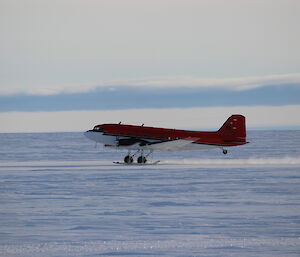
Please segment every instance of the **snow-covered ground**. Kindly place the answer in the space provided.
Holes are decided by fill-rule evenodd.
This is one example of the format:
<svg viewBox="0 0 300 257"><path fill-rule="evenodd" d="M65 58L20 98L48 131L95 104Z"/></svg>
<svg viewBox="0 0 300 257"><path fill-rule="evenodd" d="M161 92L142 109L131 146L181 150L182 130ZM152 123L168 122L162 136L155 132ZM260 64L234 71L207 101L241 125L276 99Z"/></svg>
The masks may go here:
<svg viewBox="0 0 300 257"><path fill-rule="evenodd" d="M0 134L0 256L91 256L262 256L299 256L300 248L300 131L251 131L248 136L251 144L230 149L228 155L223 155L220 150L156 153L152 159L161 159L161 164L150 166L125 166L112 164L112 161L120 161L126 152L107 150L99 146L96 150L94 145L79 133L23 134Z"/></svg>

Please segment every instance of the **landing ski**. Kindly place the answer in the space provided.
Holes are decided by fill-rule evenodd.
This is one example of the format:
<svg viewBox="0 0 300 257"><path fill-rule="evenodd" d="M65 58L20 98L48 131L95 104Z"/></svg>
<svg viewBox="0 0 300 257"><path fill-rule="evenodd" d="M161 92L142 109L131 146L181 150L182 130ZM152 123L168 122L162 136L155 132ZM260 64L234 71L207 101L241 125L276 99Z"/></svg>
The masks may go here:
<svg viewBox="0 0 300 257"><path fill-rule="evenodd" d="M134 163L117 162L112 162L115 164L121 165L132 166L147 166L152 165L156 165L160 162L159 160L154 162L140 163L136 163L132 162Z"/></svg>

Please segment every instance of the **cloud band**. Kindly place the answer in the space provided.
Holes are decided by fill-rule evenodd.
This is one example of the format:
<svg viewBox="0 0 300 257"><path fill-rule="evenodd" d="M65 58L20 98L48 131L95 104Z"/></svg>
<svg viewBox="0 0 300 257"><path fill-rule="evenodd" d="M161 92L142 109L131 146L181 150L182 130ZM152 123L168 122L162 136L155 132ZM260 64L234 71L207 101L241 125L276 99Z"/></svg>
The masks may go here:
<svg viewBox="0 0 300 257"><path fill-rule="evenodd" d="M123 79L113 80L101 82L87 83L81 83L41 86L43 85L22 87L14 86L2 86L0 89L0 95L28 94L29 95L46 95L69 94L87 93L100 88L107 88L110 90L120 87L136 87L142 89L174 88L192 88L215 89L222 89L234 91L242 91L249 90L261 87L284 85L300 85L300 73L294 73L290 74L271 75L256 77L246 77L224 78L200 78L188 76L175 76L155 77L145 78Z"/></svg>

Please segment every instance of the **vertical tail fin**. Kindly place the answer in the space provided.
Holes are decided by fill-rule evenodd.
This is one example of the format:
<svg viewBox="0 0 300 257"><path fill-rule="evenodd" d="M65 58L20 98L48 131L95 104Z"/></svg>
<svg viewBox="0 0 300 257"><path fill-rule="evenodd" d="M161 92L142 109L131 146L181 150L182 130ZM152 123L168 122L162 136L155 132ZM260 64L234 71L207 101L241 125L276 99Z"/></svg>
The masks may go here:
<svg viewBox="0 0 300 257"><path fill-rule="evenodd" d="M236 114L238 115L233 115L228 118L227 120L218 131L218 133L219 133L227 139L225 140L241 142L246 142L246 132L245 117L242 115Z"/></svg>

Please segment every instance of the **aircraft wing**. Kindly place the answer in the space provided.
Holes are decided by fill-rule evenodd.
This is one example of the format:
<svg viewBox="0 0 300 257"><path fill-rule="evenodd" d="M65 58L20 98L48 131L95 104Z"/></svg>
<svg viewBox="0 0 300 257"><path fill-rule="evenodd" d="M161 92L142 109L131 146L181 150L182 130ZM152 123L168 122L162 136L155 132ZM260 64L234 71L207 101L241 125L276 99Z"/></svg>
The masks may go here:
<svg viewBox="0 0 300 257"><path fill-rule="evenodd" d="M197 138L193 138L189 137L190 138L181 139L170 141L160 143L156 143L148 144L145 148L153 150L158 150L167 151L178 150L185 147L186 146L193 143L193 142L197 140Z"/></svg>

